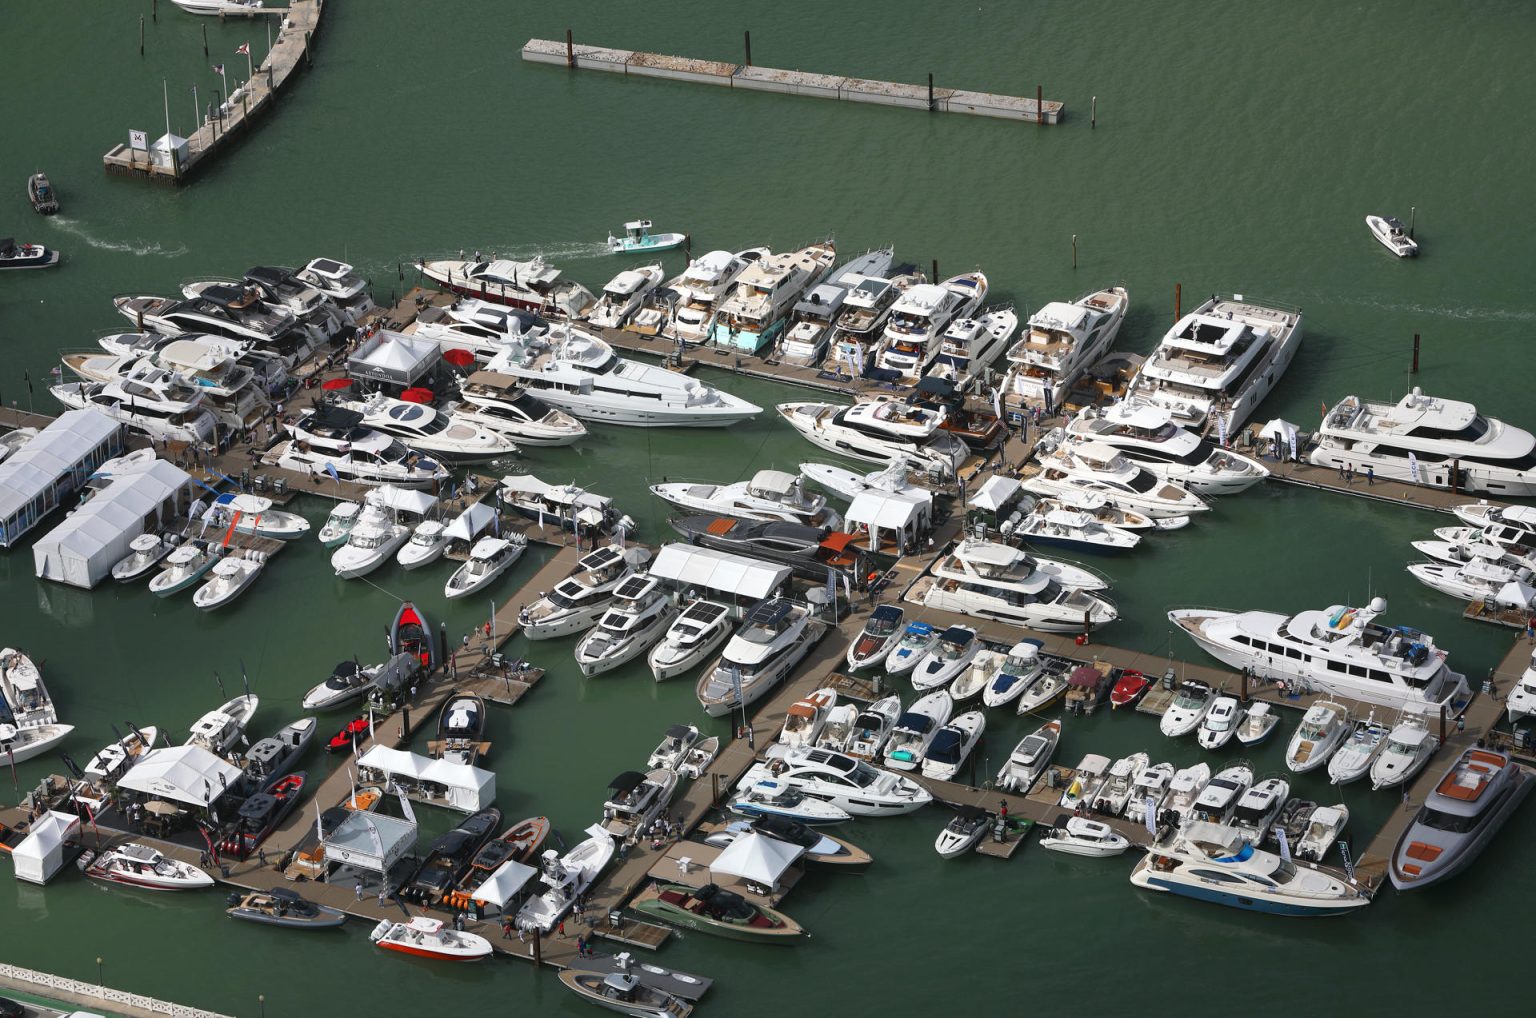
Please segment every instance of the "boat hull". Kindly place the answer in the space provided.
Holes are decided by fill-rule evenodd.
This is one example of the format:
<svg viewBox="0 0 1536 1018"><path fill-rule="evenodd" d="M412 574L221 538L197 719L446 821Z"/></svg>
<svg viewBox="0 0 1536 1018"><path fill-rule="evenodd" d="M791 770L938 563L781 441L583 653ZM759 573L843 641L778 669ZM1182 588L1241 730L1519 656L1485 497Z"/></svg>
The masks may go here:
<svg viewBox="0 0 1536 1018"><path fill-rule="evenodd" d="M1195 886L1169 880L1138 869L1131 877L1132 882L1147 890L1169 893L1214 904L1273 915L1304 917L1320 917L1346 914L1370 903L1365 897L1338 900L1334 902L1300 902L1254 898L1236 894L1206 885Z"/></svg>

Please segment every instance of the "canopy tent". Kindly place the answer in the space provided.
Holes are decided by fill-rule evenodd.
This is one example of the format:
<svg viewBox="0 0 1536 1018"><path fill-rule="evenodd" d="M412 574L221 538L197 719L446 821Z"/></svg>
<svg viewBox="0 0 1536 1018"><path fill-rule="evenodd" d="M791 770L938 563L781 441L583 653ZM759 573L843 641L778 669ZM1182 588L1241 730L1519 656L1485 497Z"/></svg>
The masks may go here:
<svg viewBox="0 0 1536 1018"><path fill-rule="evenodd" d="M1259 437L1270 439L1274 441L1277 452L1282 451L1294 460L1298 454L1298 438L1299 430L1298 426L1282 419L1277 418L1270 421L1259 430Z"/></svg>
<svg viewBox="0 0 1536 1018"><path fill-rule="evenodd" d="M969 500L969 505L973 508L996 513L1000 513L1020 491L1022 486L1020 480L1000 475L994 475L985 482Z"/></svg>
<svg viewBox="0 0 1536 1018"><path fill-rule="evenodd" d="M649 570L652 576L673 582L681 588L694 587L759 601L784 586L791 578L793 571L789 565L776 565L741 556L706 548L674 543L662 546Z"/></svg>
<svg viewBox="0 0 1536 1018"><path fill-rule="evenodd" d="M240 769L202 747L185 745L152 750L144 754L118 783L120 788L157 798L175 801L199 807L206 807L223 794L227 788L236 785L242 774Z"/></svg>
<svg viewBox="0 0 1536 1018"><path fill-rule="evenodd" d="M503 911L538 874L538 869L515 860L507 860L470 894L470 898L484 905L492 905Z"/></svg>
<svg viewBox="0 0 1536 1018"><path fill-rule="evenodd" d="M417 839L417 825L410 821L381 814L354 810L333 830L321 829L321 841L326 862L346 866L383 875L413 848Z"/></svg>
<svg viewBox="0 0 1536 1018"><path fill-rule="evenodd" d="M497 514L495 508L485 502L477 502L469 506L447 526L445 533L450 540L472 541L490 527Z"/></svg>
<svg viewBox="0 0 1536 1018"><path fill-rule="evenodd" d="M805 853L803 846L788 843L753 832L749 832L738 837L708 865L712 876L735 877L776 889L781 876Z"/></svg>
<svg viewBox="0 0 1536 1018"><path fill-rule="evenodd" d="M542 498L554 505L572 505L605 510L612 502L611 498L571 485L552 485L532 475L506 475L500 482L502 487L512 494L525 493Z"/></svg>
<svg viewBox="0 0 1536 1018"><path fill-rule="evenodd" d="M425 800L467 813L474 813L487 807L495 800L495 773L468 765L433 759L375 744L357 760L360 773L366 771L374 772L384 779L398 782L412 788Z"/></svg>
<svg viewBox="0 0 1536 1018"><path fill-rule="evenodd" d="M370 504L376 504L396 511L424 517L437 505L437 498L425 491L401 488L391 485L380 485L367 493L365 497Z"/></svg>
<svg viewBox="0 0 1536 1018"><path fill-rule="evenodd" d="M1499 607L1526 610L1536 609L1536 588L1521 580L1513 580L1503 585L1494 599Z"/></svg>
<svg viewBox="0 0 1536 1018"><path fill-rule="evenodd" d="M868 530L870 550L879 550L881 530L895 533L895 543L903 550L916 544L917 536L931 526L932 506L932 494L926 491L920 495L882 492L871 490L860 493L854 498L845 517L845 524L850 531L861 525Z"/></svg>
<svg viewBox="0 0 1536 1018"><path fill-rule="evenodd" d="M11 853L16 879L38 884L46 884L64 864L66 843L81 827L80 818L72 814L49 810L36 819L30 826L28 835L14 847Z"/></svg>
<svg viewBox="0 0 1536 1018"><path fill-rule="evenodd" d="M10 547L69 494L78 489L96 468L123 449L123 429L116 421L95 410L70 410L61 415L19 449L9 455L0 467L0 547Z"/></svg>
<svg viewBox="0 0 1536 1018"><path fill-rule="evenodd" d="M441 357L441 348L436 342L385 330L380 332L357 349L347 360L347 372L356 378L399 386L411 386L431 371Z"/></svg>
<svg viewBox="0 0 1536 1018"><path fill-rule="evenodd" d="M113 565L129 554L131 541L146 531L146 522L152 517L160 526L179 511L182 504L191 501L191 475L170 463L156 459L146 470L114 475L103 488L33 546L36 576L90 589L108 576Z"/></svg>

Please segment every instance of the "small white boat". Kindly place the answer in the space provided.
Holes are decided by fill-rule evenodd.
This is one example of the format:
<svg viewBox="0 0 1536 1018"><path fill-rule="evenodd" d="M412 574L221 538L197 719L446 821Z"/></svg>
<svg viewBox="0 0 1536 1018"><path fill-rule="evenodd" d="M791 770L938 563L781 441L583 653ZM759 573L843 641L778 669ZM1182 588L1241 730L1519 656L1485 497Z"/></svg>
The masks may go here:
<svg viewBox="0 0 1536 1018"><path fill-rule="evenodd" d="M1249 705L1237 727L1236 736L1239 742L1245 746L1263 743L1272 733L1278 724L1279 716L1272 706L1259 700Z"/></svg>
<svg viewBox="0 0 1536 1018"><path fill-rule="evenodd" d="M991 814L977 806L959 806L955 815L940 832L935 842L935 850L942 858L954 858L971 851L988 831L992 822Z"/></svg>
<svg viewBox="0 0 1536 1018"><path fill-rule="evenodd" d="M1160 730L1165 736L1178 737L1188 734L1200 726L1216 699L1214 692L1208 684L1190 679L1182 683L1160 721Z"/></svg>
<svg viewBox="0 0 1536 1018"><path fill-rule="evenodd" d="M362 510L361 503L346 501L338 504L333 508L318 533L318 538L323 547L332 548L344 542L357 522Z"/></svg>
<svg viewBox="0 0 1536 1018"><path fill-rule="evenodd" d="M122 582L130 582L141 578L157 566L176 546L154 533L144 533L134 538L130 543L130 553L112 567L111 572L113 579Z"/></svg>
<svg viewBox="0 0 1536 1018"><path fill-rule="evenodd" d="M653 264L621 271L605 285L587 319L593 327L620 329L644 304L648 295L660 285L665 278L661 264Z"/></svg>
<svg viewBox="0 0 1536 1018"><path fill-rule="evenodd" d="M1057 852L1088 857L1107 857L1121 854L1129 848L1129 841L1104 823L1080 817L1067 818L1065 825L1053 827L1043 833L1039 842L1041 847Z"/></svg>
<svg viewBox="0 0 1536 1018"><path fill-rule="evenodd" d="M165 566L149 583L149 591L159 597L168 597L198 583L203 577L220 559L218 555L199 546L196 542L189 541L175 547L166 557Z"/></svg>
<svg viewBox="0 0 1536 1018"><path fill-rule="evenodd" d="M938 640L939 632L926 622L912 622L907 626L900 639L885 658L885 669L888 674L893 675L901 674L914 668L927 654L929 650Z"/></svg>
<svg viewBox="0 0 1536 1018"><path fill-rule="evenodd" d="M1175 775L1175 766L1170 762L1162 762L1146 768L1137 777L1130 797L1123 814L1129 820L1143 823L1149 812L1156 821L1161 806L1170 794L1172 781Z"/></svg>
<svg viewBox="0 0 1536 1018"><path fill-rule="evenodd" d="M215 754L222 754L227 751L240 739L259 706L259 698L251 693L233 698L220 707L205 714L191 726L186 745L198 746Z"/></svg>
<svg viewBox="0 0 1536 1018"><path fill-rule="evenodd" d="M1022 715L1038 712L1056 702L1065 692L1073 665L1069 660L1057 658L1047 662L1031 677L1025 680L1025 689L1018 695L1016 713Z"/></svg>
<svg viewBox="0 0 1536 1018"><path fill-rule="evenodd" d="M1237 698L1230 696L1218 696L1198 728L1197 741L1203 749L1218 749L1226 745L1235 735L1243 717L1243 713Z"/></svg>
<svg viewBox="0 0 1536 1018"><path fill-rule="evenodd" d="M1007 655L1001 652L983 649L976 654L969 667L963 670L949 686L948 692L957 703L963 702L983 692L1000 673L1007 659Z"/></svg>
<svg viewBox="0 0 1536 1018"><path fill-rule="evenodd" d="M899 770L912 770L917 768L938 731L949 722L955 703L944 690L937 690L915 701L897 720L884 743L883 762L885 766Z"/></svg>
<svg viewBox="0 0 1536 1018"><path fill-rule="evenodd" d="M339 663L328 678L310 689L301 703L305 710L321 710L335 708L360 698L368 691L382 666L362 667L355 659Z"/></svg>
<svg viewBox="0 0 1536 1018"><path fill-rule="evenodd" d="M859 636L850 642L845 658L849 671L856 671L861 668L877 666L884 661L904 635L901 623L904 617L904 609L893 605L879 605L874 609Z"/></svg>
<svg viewBox="0 0 1536 1018"><path fill-rule="evenodd" d="M947 781L954 778L979 741L985 729L985 714L980 711L971 711L960 715L939 730L926 749L922 764L923 777L933 780Z"/></svg>
<svg viewBox="0 0 1536 1018"><path fill-rule="evenodd" d="M1389 731L1386 725L1376 722L1372 716L1355 722L1351 731L1343 743L1330 757L1327 765L1330 783L1337 785L1349 783L1364 777L1370 770L1378 754L1383 750Z"/></svg>
<svg viewBox="0 0 1536 1018"><path fill-rule="evenodd" d="M1322 767L1350 732L1348 712L1344 705L1331 701L1319 701L1308 709L1289 744L1286 755L1286 766L1295 773L1303 773Z"/></svg>
<svg viewBox="0 0 1536 1018"><path fill-rule="evenodd" d="M839 823L852 819L846 810L821 799L811 797L790 786L769 777L765 768L754 782L739 788L727 806L731 811L746 816L772 815L790 818L807 825Z"/></svg>
<svg viewBox="0 0 1536 1018"><path fill-rule="evenodd" d="M851 757L869 762L877 758L882 752L886 741L902 714L900 696L891 695L874 702L860 712L855 720L844 752Z"/></svg>
<svg viewBox="0 0 1536 1018"><path fill-rule="evenodd" d="M1090 753L1084 756L1075 769L1073 778L1059 799L1059 805L1066 809L1075 810L1084 803L1092 803L1098 791L1102 787L1111 766L1110 758L1102 755Z"/></svg>
<svg viewBox="0 0 1536 1018"><path fill-rule="evenodd" d="M471 549L469 559L455 570L445 585L444 594L449 599L462 598L483 589L513 565L526 549L528 539L520 533L507 538L481 537Z"/></svg>
<svg viewBox="0 0 1536 1018"><path fill-rule="evenodd" d="M1052 720L1023 738L1016 746L998 774L995 785L1000 791L1027 794L1048 766L1059 743L1061 722Z"/></svg>
<svg viewBox="0 0 1536 1018"><path fill-rule="evenodd" d="M814 746L829 712L837 703L837 693L831 688L818 689L792 704L787 710L786 719L777 739L778 744L789 746Z"/></svg>
<svg viewBox="0 0 1536 1018"><path fill-rule="evenodd" d="M816 738L815 746L839 752L843 752L853 732L853 726L859 715L859 708L853 703L841 703L828 711L820 733Z"/></svg>
<svg viewBox="0 0 1536 1018"><path fill-rule="evenodd" d="M988 707L1006 706L1019 698L1044 668L1039 656L1039 641L1026 640L1011 648L998 670L989 680L982 693L983 704Z"/></svg>
<svg viewBox="0 0 1536 1018"><path fill-rule="evenodd" d="M1429 731L1423 718L1413 715L1406 715L1391 730L1382 749L1372 763L1370 773L1373 789L1392 787L1405 783L1418 773L1427 763L1438 747L1438 741Z"/></svg>
<svg viewBox="0 0 1536 1018"><path fill-rule="evenodd" d="M935 643L912 669L911 682L915 692L945 687L973 661L981 648L975 629L967 626L951 626L942 632Z"/></svg>
<svg viewBox="0 0 1536 1018"><path fill-rule="evenodd" d="M151 726L140 730L133 730L96 753L84 767L83 774L88 781L114 781L125 773L144 753L153 748L159 738L158 728Z"/></svg>
<svg viewBox="0 0 1536 1018"><path fill-rule="evenodd" d="M56 747L74 730L74 726L54 723L37 724L19 727L9 723L0 723L0 757L4 758L7 764L23 762L36 757Z"/></svg>
<svg viewBox="0 0 1536 1018"><path fill-rule="evenodd" d="M233 529L236 533L282 540L293 540L303 537L311 528L310 522L298 514L276 509L271 499L249 493L225 493L217 497L204 518L216 526Z"/></svg>
<svg viewBox="0 0 1536 1018"><path fill-rule="evenodd" d="M491 943L484 937L446 927L442 921L424 916L416 916L405 922L381 920L370 935L370 940L381 948L421 957L455 961L470 961L490 956L493 950Z"/></svg>
<svg viewBox="0 0 1536 1018"><path fill-rule="evenodd" d="M1418 254L1418 246L1399 219L1389 216L1372 215L1365 216L1365 222L1373 236L1385 247L1400 258L1413 257Z"/></svg>
<svg viewBox="0 0 1536 1018"><path fill-rule="evenodd" d="M1349 819L1350 811L1344 803L1338 803L1331 806L1320 806L1313 810L1309 818L1306 832L1295 847L1295 854L1300 859L1321 862L1342 833Z"/></svg>
<svg viewBox="0 0 1536 1018"><path fill-rule="evenodd" d="M1136 780L1151 762L1147 752L1136 752L1115 761L1101 787L1090 801L1095 811L1108 816L1119 816L1124 810L1135 788Z"/></svg>
<svg viewBox="0 0 1536 1018"><path fill-rule="evenodd" d="M416 569L436 561L445 551L449 542L446 525L439 520L423 520L413 529L408 540L400 547L396 555L396 562L406 570Z"/></svg>
<svg viewBox="0 0 1536 1018"><path fill-rule="evenodd" d="M265 558L258 552L250 552L246 556L232 555L220 558L213 566L210 579L195 592L193 598L194 605L204 611L217 609L233 601L253 583L263 569Z"/></svg>
<svg viewBox="0 0 1536 1018"><path fill-rule="evenodd" d="M152 890L192 890L213 887L214 879L192 864L168 858L158 850L148 845L129 842L103 852L86 864L85 873L89 877Z"/></svg>
<svg viewBox="0 0 1536 1018"><path fill-rule="evenodd" d="M330 563L337 577L344 579L359 578L367 575L394 557L410 538L411 532L406 525L390 521L386 515L362 521L352 529L344 543L333 552Z"/></svg>
<svg viewBox="0 0 1536 1018"><path fill-rule="evenodd" d="M729 607L703 598L693 600L672 622L660 641L649 650L647 661L657 682L682 674L703 663L731 634L733 626Z"/></svg>
<svg viewBox="0 0 1536 1018"><path fill-rule="evenodd" d="M721 744L719 737L712 736L698 742L688 750L683 759L676 769L681 778L699 779L720 752Z"/></svg>
<svg viewBox="0 0 1536 1018"><path fill-rule="evenodd" d="M1211 779L1212 773L1210 766L1203 761L1195 765L1178 770L1170 780L1168 794L1164 802L1164 811L1170 811L1178 817L1180 821L1187 816Z"/></svg>
<svg viewBox="0 0 1536 1018"><path fill-rule="evenodd" d="M178 7L190 14L212 16L237 15L250 15L260 11L263 6L263 0L170 0Z"/></svg>
<svg viewBox="0 0 1536 1018"><path fill-rule="evenodd" d="M700 733L696 726L675 724L668 727L662 740L648 758L647 769L666 768L676 770L684 760L689 750L699 741Z"/></svg>
<svg viewBox="0 0 1536 1018"><path fill-rule="evenodd" d="M640 253L670 249L682 246L687 240L686 234L674 232L652 233L653 223L649 220L625 222L623 236L608 235L607 245L609 252L614 254L629 253Z"/></svg>

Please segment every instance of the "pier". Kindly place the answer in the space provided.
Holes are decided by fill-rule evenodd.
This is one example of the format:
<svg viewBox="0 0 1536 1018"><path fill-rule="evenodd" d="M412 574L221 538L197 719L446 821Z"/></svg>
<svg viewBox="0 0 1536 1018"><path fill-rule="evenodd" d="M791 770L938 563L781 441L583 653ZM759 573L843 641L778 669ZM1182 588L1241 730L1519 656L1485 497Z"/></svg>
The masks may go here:
<svg viewBox="0 0 1536 1018"><path fill-rule="evenodd" d="M248 81L234 89L215 111L213 116L185 139L185 156L173 148L162 151L136 148L129 144L117 144L103 156L104 169L110 174L178 184L188 180L217 154L247 133L257 119L276 106L278 94L300 69L312 63L312 45L317 35L326 0L290 0L286 8L267 8L255 13L281 16L280 26L270 50Z"/></svg>
<svg viewBox="0 0 1536 1018"><path fill-rule="evenodd" d="M742 90L778 93L947 113L967 114L1041 124L1058 124L1063 113L1063 102L1044 99L1038 88L1036 98L1031 98L934 86L931 74L927 86L757 66L752 61L748 34L744 64L587 45L576 45L568 32L566 41L531 39L522 48L523 61L564 66L570 69L605 71L622 75L707 84Z"/></svg>
<svg viewBox="0 0 1536 1018"><path fill-rule="evenodd" d="M161 1018L168 1015L178 1018L230 1018L223 1014L116 989L105 985L51 974L11 964L0 962L0 987L84 1008L110 1007L113 1014L133 1018ZM28 1010L28 1014L42 1013Z"/></svg>

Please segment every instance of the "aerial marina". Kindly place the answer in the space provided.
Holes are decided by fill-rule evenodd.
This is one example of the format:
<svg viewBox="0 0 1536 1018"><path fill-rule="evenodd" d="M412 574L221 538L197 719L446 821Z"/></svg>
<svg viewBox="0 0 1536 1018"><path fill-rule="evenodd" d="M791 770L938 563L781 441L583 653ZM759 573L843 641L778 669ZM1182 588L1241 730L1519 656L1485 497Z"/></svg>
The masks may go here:
<svg viewBox="0 0 1536 1018"><path fill-rule="evenodd" d="M423 166L376 159L377 181L316 185L338 209L388 208L356 226L281 204L259 213L239 195L280 195L261 170L275 144L314 147L311 121L367 71L338 58L389 19L429 32L424 11L365 18L348 3L178 2L147 7L126 117L160 111L161 72L251 80L187 131L169 80L164 171L135 141L104 161L46 135L12 162L17 240L0 247L1 281L0 324L17 352L0 385L0 535L10 627L0 640L0 877L16 919L0 940L0 1005L20 1014L297 1014L364 981L409 1011L517 996L539 1013L769 1014L786 1004L785 960L807 992L824 993L880 960L924 958L934 980L860 979L843 1015L937 1006L974 975L973 1002L991 1008L1026 987L973 964L982 945L1008 943L1061 960L1026 986L1043 1003L1124 1012L1141 1005L1071 944L1120 955L1170 931L1218 965L1240 965L1254 946L1322 945L1317 971L1378 1002L1410 1003L1406 989L1343 973L1383 951L1430 965L1434 927L1460 937L1527 891L1536 675L1536 429L1521 372L1473 370L1453 348L1473 340L1508 352L1532 313L1481 277L1462 224L1427 220L1432 183L1342 187L1293 239L1262 255L1220 239L1217 265L1157 211L1142 225L1171 250L1073 226L1070 255L1043 253L1015 215L1060 224L1055 208L998 204L978 219L935 192L899 224L854 180L797 184L783 209L779 169L701 174L663 157L620 195L613 166L528 169L548 192L584 196L506 216L484 180L458 184L452 209L401 200ZM537 39L552 27L524 14L484 75L605 123L663 115L829 124L872 152L896 131L914 169L976 147L957 177L981 182L1005 163L986 144L1015 137L1038 174L1061 156L1100 183L1125 175L1059 149L1166 143L1101 113L1082 78L1067 74L1046 119L1032 100L952 91L912 104L910 27L881 26L873 39L908 60L862 63L826 43L781 60L785 40L754 26L766 63L872 75L854 79L753 65L681 58ZM729 25L703 46L668 31L632 34L646 50L727 52ZM612 38L622 21L577 6L575 38ZM1128 958L1123 973L1161 994L1184 978ZM890 103L806 103L833 79ZM288 85L323 18L327 61ZM100 15L80 33L125 38L129 16ZM1108 73L1127 117L1138 74ZM1419 38L1437 18L1416 10L1401 38ZM1440 275L1470 290L1449 308ZM1306 999L1280 987L1263 1012Z"/></svg>

